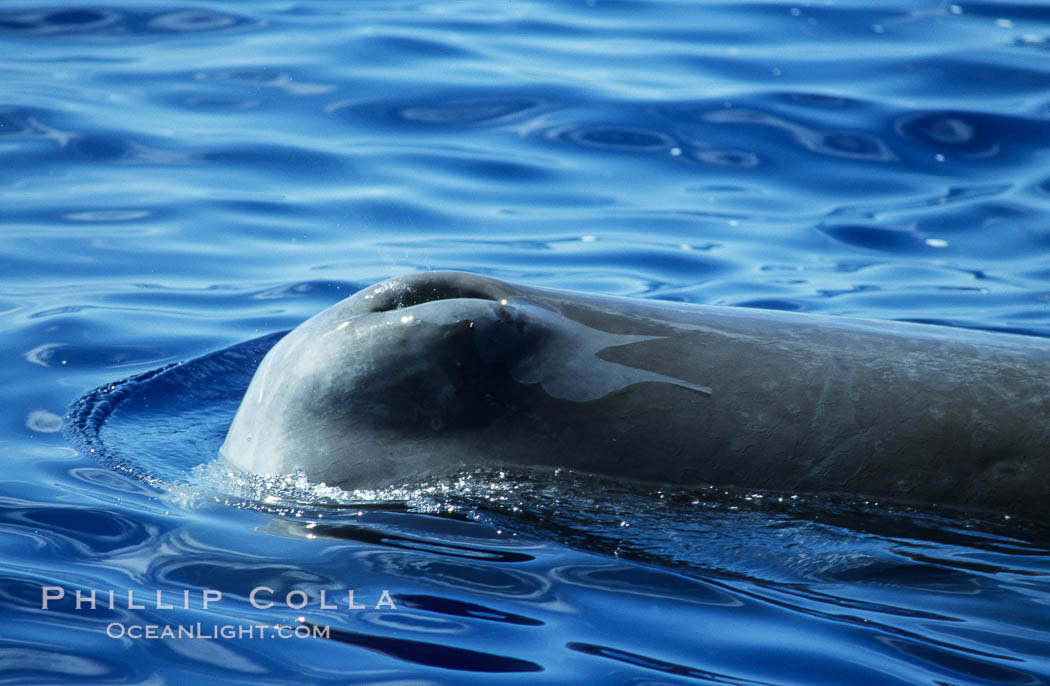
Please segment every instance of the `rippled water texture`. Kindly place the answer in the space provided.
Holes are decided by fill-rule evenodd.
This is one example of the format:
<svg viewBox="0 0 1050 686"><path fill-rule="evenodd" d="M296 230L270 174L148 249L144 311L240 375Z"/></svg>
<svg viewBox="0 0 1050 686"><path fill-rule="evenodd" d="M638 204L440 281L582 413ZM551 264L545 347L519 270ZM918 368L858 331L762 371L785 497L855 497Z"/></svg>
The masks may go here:
<svg viewBox="0 0 1050 686"><path fill-rule="evenodd" d="M281 332L373 281L414 270L463 269L532 284L651 298L930 322L1050 337L1050 70L1050 8L1037 3L691 2L184 2L104 5L6 3L0 7L0 395L0 678L3 683L377 683L1050 684L1050 536L1044 526L806 496L631 486L562 473L465 473L456 479L353 495L320 488L300 478L233 478L211 461L260 352ZM327 638L138 639L108 637L107 626L196 625L328 628ZM274 608L254 608L248 594L260 586L274 589ZM98 607L75 609L75 590L97 591ZM65 597L41 609L44 586L63 588ZM281 602L297 589L310 599L302 609ZM334 610L319 604L324 588L338 594ZM224 596L203 608L208 590Z"/></svg>

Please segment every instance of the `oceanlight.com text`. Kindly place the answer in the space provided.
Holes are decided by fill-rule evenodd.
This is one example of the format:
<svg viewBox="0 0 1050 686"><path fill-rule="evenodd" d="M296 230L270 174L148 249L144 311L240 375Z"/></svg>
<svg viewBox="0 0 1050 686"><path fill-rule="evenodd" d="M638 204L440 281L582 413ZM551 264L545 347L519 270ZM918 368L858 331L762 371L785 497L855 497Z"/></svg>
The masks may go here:
<svg viewBox="0 0 1050 686"><path fill-rule="evenodd" d="M236 624L211 625L199 623L171 625L167 624L128 624L114 622L106 625L106 634L109 638L118 639L126 638L138 640L181 639L225 640L234 639L288 639L329 638L330 627L326 626L301 624L297 626Z"/></svg>

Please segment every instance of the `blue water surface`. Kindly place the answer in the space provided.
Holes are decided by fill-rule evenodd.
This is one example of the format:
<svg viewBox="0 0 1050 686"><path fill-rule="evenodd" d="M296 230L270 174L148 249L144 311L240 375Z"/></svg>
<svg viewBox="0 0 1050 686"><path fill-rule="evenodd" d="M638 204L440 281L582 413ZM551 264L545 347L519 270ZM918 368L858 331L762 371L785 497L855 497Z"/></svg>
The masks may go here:
<svg viewBox="0 0 1050 686"><path fill-rule="evenodd" d="M1033 2L710 2L617 0L200 2L23 3L0 5L0 514L0 684L227 684L1050 684L1050 537L1044 524L820 497L612 483L568 473L467 472L454 479L353 495L311 485L299 475L253 480L229 476L213 458L258 358L279 333L376 280L418 270L461 269L535 285L656 299L916 321L1050 337L1050 6ZM146 625L258 631L229 637L130 637L128 630ZM262 586L274 606L254 607L249 594Z"/></svg>

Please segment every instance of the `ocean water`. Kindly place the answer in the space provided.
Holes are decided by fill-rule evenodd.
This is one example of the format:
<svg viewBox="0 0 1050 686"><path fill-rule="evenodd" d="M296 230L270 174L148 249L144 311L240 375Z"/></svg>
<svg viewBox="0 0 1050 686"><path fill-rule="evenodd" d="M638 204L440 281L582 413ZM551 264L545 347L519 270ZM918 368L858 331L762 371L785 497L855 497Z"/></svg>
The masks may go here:
<svg viewBox="0 0 1050 686"><path fill-rule="evenodd" d="M199 2L25 3L13 0L0 11L0 684L479 684L1050 684L1050 534L1045 524L812 496L615 483L565 472L468 472L449 480L351 494L310 484L300 475L253 479L231 476L215 460L216 451L257 360L282 332L373 281L418 270L461 269L531 284L645 298L914 321L1050 337L1050 7L1035 2L709 2L616 0Z"/></svg>

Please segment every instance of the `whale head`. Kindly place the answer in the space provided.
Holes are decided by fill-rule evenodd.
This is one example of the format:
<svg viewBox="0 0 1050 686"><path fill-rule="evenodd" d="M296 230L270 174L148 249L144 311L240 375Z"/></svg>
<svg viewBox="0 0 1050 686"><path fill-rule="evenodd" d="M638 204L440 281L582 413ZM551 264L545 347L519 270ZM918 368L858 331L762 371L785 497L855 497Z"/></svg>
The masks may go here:
<svg viewBox="0 0 1050 686"><path fill-rule="evenodd" d="M544 335L542 323L524 316L509 300L517 296L498 282L465 274L426 274L390 280L360 292L303 323L278 342L263 359L245 395L220 452L227 461L242 469L262 474L282 474L302 467L312 480L362 488L449 467L458 457L435 449L435 441L448 434L480 430L519 406L524 386L512 378L511 369L534 350Z"/></svg>
<svg viewBox="0 0 1050 686"><path fill-rule="evenodd" d="M629 471L655 474L656 465L641 448L653 442L631 417L639 412L659 412L651 397L638 396L633 406L624 391L645 382L706 398L710 388L662 373L654 347L675 331L666 325L657 330L645 317L620 317L621 303L596 299L586 308L570 293L515 286L482 276L452 272L427 272L389 280L362 291L309 319L278 342L265 356L251 382L220 451L226 461L246 471L275 475L302 469L311 480L344 487L370 488L469 466L504 464L571 467L591 471L609 470L615 460L641 462ZM661 368L676 368L679 351L672 350ZM608 428L594 417L611 417Z"/></svg>

